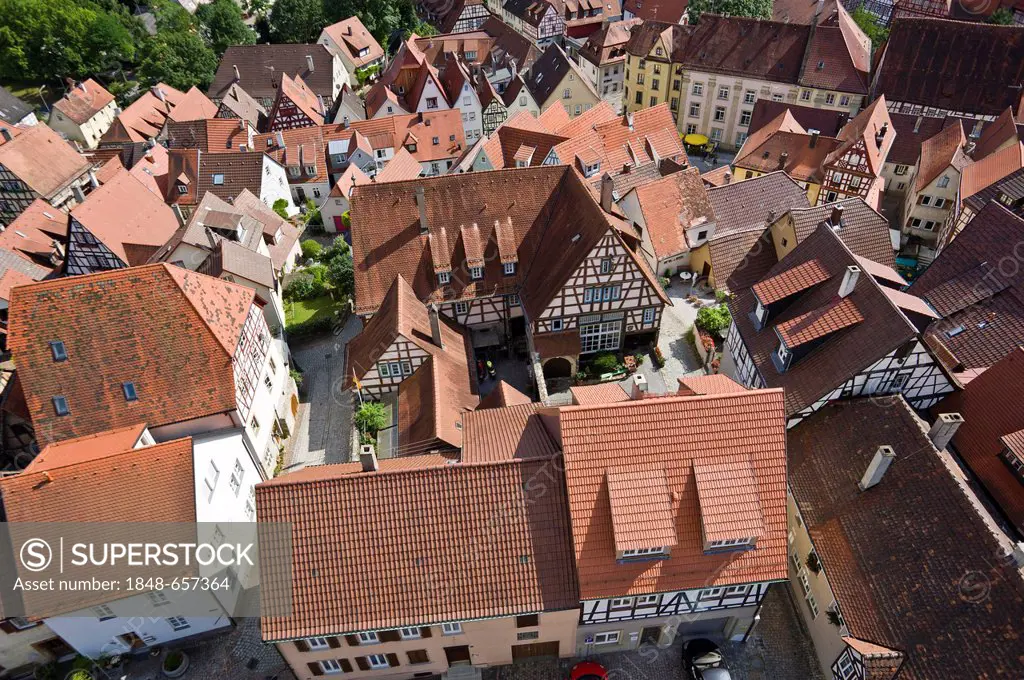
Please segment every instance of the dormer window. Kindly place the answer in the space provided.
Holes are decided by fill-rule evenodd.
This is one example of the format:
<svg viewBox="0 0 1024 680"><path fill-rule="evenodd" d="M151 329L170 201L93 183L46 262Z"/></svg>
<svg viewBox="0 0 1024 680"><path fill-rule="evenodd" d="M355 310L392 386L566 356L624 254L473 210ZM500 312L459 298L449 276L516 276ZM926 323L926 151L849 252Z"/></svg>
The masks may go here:
<svg viewBox="0 0 1024 680"><path fill-rule="evenodd" d="M406 146L406 149L411 153L415 153L417 150L417 146L415 143L411 143Z"/></svg>
<svg viewBox="0 0 1024 680"><path fill-rule="evenodd" d="M307 165L306 167L305 165L305 173L308 175L312 175L316 174L316 170L315 166L311 165Z"/></svg>
<svg viewBox="0 0 1024 680"><path fill-rule="evenodd" d="M177 191L179 195L183 195L187 193L187 189L186 185L180 183L176 185L177 187Z"/></svg>
<svg viewBox="0 0 1024 680"><path fill-rule="evenodd" d="M763 327L767 319L768 315L768 310L758 299L757 304L755 311L755 317L759 328Z"/></svg>
<svg viewBox="0 0 1024 680"><path fill-rule="evenodd" d="M516 271L516 262L507 262L503 264L503 272L506 276L510 275L514 275Z"/></svg>
<svg viewBox="0 0 1024 680"><path fill-rule="evenodd" d="M427 97L426 100L426 107L429 109L436 109L438 106L438 97Z"/></svg>
<svg viewBox="0 0 1024 680"><path fill-rule="evenodd" d="M300 174L300 168L296 166L291 166L293 167L289 167L289 175L292 177L298 177Z"/></svg>
<svg viewBox="0 0 1024 680"><path fill-rule="evenodd" d="M67 360L67 355L65 346L62 341L57 340L49 342L54 362L62 362Z"/></svg>
<svg viewBox="0 0 1024 680"><path fill-rule="evenodd" d="M132 381L122 382L122 389L126 401L130 402L137 401L138 397L136 387Z"/></svg>
<svg viewBox="0 0 1024 680"><path fill-rule="evenodd" d="M648 548L643 548L632 550L626 550L622 551L622 559L627 559L646 558L656 556L663 556L667 554L665 547L652 547Z"/></svg>
<svg viewBox="0 0 1024 680"><path fill-rule="evenodd" d="M714 541L709 541L706 545L707 551L722 550L735 550L749 547L754 545L755 539L749 537L747 538L739 538Z"/></svg>
<svg viewBox="0 0 1024 680"><path fill-rule="evenodd" d="M437 277L439 284L444 285L450 283L451 277L450 272L446 271L442 271L437 273Z"/></svg>
<svg viewBox="0 0 1024 680"><path fill-rule="evenodd" d="M785 344L780 342L780 344L775 354L775 358L777 359L777 366L780 371L784 371L791 357L791 352L786 348Z"/></svg>
<svg viewBox="0 0 1024 680"><path fill-rule="evenodd" d="M483 278L483 267L478 266L470 268L470 275L473 280L478 280Z"/></svg>

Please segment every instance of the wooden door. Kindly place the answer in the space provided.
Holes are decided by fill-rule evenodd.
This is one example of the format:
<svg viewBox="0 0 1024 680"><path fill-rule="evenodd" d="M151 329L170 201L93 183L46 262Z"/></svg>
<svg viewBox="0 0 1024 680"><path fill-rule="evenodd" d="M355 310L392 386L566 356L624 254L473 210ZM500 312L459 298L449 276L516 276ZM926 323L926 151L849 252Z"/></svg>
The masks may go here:
<svg viewBox="0 0 1024 680"><path fill-rule="evenodd" d="M449 666L463 664L469 664L471 661L469 645L462 645L460 646L445 647L444 649L447 661Z"/></svg>
<svg viewBox="0 0 1024 680"><path fill-rule="evenodd" d="M549 642L539 642L512 646L512 655L513 661L531 658L542 657L559 657L559 640Z"/></svg>

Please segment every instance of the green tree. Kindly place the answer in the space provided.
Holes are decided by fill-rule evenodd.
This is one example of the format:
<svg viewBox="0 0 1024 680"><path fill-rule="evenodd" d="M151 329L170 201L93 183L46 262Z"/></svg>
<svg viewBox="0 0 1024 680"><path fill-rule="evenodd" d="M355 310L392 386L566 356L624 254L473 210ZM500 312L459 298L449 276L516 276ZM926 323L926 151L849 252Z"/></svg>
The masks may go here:
<svg viewBox="0 0 1024 680"><path fill-rule="evenodd" d="M288 201L285 199L278 199L273 203L272 209L281 217L286 220L290 219L289 218L287 210L288 208Z"/></svg>
<svg viewBox="0 0 1024 680"><path fill-rule="evenodd" d="M185 91L194 86L205 90L213 79L217 65L217 57L196 33L182 33L168 32L159 33L147 42L144 57L139 69L139 75L143 82L150 85L163 82L177 89Z"/></svg>
<svg viewBox="0 0 1024 680"><path fill-rule="evenodd" d="M731 322L731 315L727 306L723 304L712 307L702 307L698 311L695 323L699 328L709 333L718 333L728 328Z"/></svg>
<svg viewBox="0 0 1024 680"><path fill-rule="evenodd" d="M366 402L359 407L355 414L354 421L360 431L369 434L374 434L380 430L387 426L388 418L387 411L383 404L376 402Z"/></svg>
<svg viewBox="0 0 1024 680"><path fill-rule="evenodd" d="M179 33L191 31L193 24L192 15L174 0L151 0L150 8L155 17L157 29L160 33L175 32Z"/></svg>
<svg viewBox="0 0 1024 680"><path fill-rule="evenodd" d="M767 19L771 19L773 8L772 0L691 0L687 6L688 17L692 23L697 23L701 14L706 13Z"/></svg>
<svg viewBox="0 0 1024 680"><path fill-rule="evenodd" d="M336 291L350 297L354 294L354 273L352 257L348 254L344 254L333 259L328 264L328 268L327 277L328 281Z"/></svg>
<svg viewBox="0 0 1024 680"><path fill-rule="evenodd" d="M404 35L420 26L413 0L322 0L327 23L332 23L354 15L358 17L367 29L382 45L386 45L391 35L398 30ZM431 30L431 35L437 32L422 26L423 31Z"/></svg>
<svg viewBox="0 0 1024 680"><path fill-rule="evenodd" d="M313 239L305 239L300 244L303 260L314 260L318 259L323 251L323 249L319 242Z"/></svg>
<svg viewBox="0 0 1024 680"><path fill-rule="evenodd" d="M1009 8L1004 6L998 8L991 14L987 20L987 23L1001 25L1012 25L1014 22L1014 18L1013 11Z"/></svg>
<svg viewBox="0 0 1024 680"><path fill-rule="evenodd" d="M270 12L269 19L271 35L274 41L278 43L310 43L315 42L326 23L323 4L323 0L276 0Z"/></svg>
<svg viewBox="0 0 1024 680"><path fill-rule="evenodd" d="M250 45L256 42L256 33L244 23L240 9L234 0L214 0L208 4L200 5L195 14L195 18L199 26L200 33L218 57L223 54L227 47L234 45Z"/></svg>
<svg viewBox="0 0 1024 680"><path fill-rule="evenodd" d="M889 29L879 22L877 17L862 7L858 7L851 15L854 21L871 40L873 50L877 49L884 42L888 39Z"/></svg>

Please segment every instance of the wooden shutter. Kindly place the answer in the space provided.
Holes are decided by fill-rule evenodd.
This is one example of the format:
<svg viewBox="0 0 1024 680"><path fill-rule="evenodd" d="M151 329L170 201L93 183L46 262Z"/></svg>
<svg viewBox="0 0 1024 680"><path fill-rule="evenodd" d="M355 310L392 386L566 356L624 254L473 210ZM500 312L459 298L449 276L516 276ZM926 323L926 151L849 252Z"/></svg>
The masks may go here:
<svg viewBox="0 0 1024 680"><path fill-rule="evenodd" d="M407 652L408 660L410 665L424 664L429 662L429 657L426 650L411 650Z"/></svg>
<svg viewBox="0 0 1024 680"><path fill-rule="evenodd" d="M344 635L345 639L347 643L351 646L359 646L360 642L357 635Z"/></svg>
<svg viewBox="0 0 1024 680"><path fill-rule="evenodd" d="M306 640L295 640L294 644L296 648L299 652L306 652L310 651L309 645Z"/></svg>
<svg viewBox="0 0 1024 680"><path fill-rule="evenodd" d="M396 630L391 630L387 631L383 631L378 634L379 639L382 643L387 642L396 642L400 640L400 633Z"/></svg>
<svg viewBox="0 0 1024 680"><path fill-rule="evenodd" d="M351 662L347 659L338 659L343 672L347 673L351 673L353 669Z"/></svg>
<svg viewBox="0 0 1024 680"><path fill-rule="evenodd" d="M312 675L316 676L320 676L324 674L322 668L318 662L309 662L307 665Z"/></svg>
<svg viewBox="0 0 1024 680"><path fill-rule="evenodd" d="M385 655L388 663L390 667L395 667L399 666L399 661L397 653L389 653Z"/></svg>
<svg viewBox="0 0 1024 680"><path fill-rule="evenodd" d="M432 628L428 626L420 628L421 636L424 638L430 638L432 635Z"/></svg>
<svg viewBox="0 0 1024 680"><path fill-rule="evenodd" d="M341 642L339 638L335 636L330 637L326 638L330 648L341 648Z"/></svg>
<svg viewBox="0 0 1024 680"><path fill-rule="evenodd" d="M367 657L356 657L355 660L357 667L361 670L369 670L370 668Z"/></svg>

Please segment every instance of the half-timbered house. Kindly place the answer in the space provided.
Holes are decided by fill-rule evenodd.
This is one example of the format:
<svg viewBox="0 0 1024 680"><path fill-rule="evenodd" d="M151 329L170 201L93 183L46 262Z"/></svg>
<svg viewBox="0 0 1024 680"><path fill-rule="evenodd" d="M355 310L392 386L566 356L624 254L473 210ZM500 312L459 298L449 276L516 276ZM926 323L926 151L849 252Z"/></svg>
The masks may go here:
<svg viewBox="0 0 1024 680"><path fill-rule="evenodd" d="M282 73L279 89L268 119L268 131L280 131L306 127L323 125L325 118L325 111L323 101L305 84L300 76L296 75L294 79Z"/></svg>
<svg viewBox="0 0 1024 680"><path fill-rule="evenodd" d="M438 28L440 34L469 32L477 30L491 15L484 0L419 0L418 5L422 14L426 20Z"/></svg>
<svg viewBox="0 0 1024 680"><path fill-rule="evenodd" d="M84 200L85 194L94 186L90 175L91 163L53 130L44 124L23 128L0 128L0 222L8 224L40 197L55 208L67 210Z"/></svg>
<svg viewBox="0 0 1024 680"><path fill-rule="evenodd" d="M254 140L256 149L265 153L286 169L292 197L297 206L304 206L307 200L313 200L318 206L325 200L331 189L327 160L325 156L326 147L321 126L295 128L257 136Z"/></svg>
<svg viewBox="0 0 1024 680"><path fill-rule="evenodd" d="M506 23L539 46L544 46L552 44L565 35L566 26L565 19L554 3L547 0L505 0L502 9L502 17Z"/></svg>
<svg viewBox="0 0 1024 680"><path fill-rule="evenodd" d="M890 267L856 255L830 223L821 223L750 288L738 292L729 304L733 319L727 340L728 370L739 382L752 387L785 387L786 411L790 428L831 401L857 396L902 394L917 408L928 408L953 389L950 379L922 339L921 331L938 316L922 299L898 290L902 278Z"/></svg>
<svg viewBox="0 0 1024 680"><path fill-rule="evenodd" d="M258 130L264 129L267 113L266 109L255 99L237 84L233 84L225 92L217 110L216 117L221 118L241 119L246 120L253 129Z"/></svg>
<svg viewBox="0 0 1024 680"><path fill-rule="evenodd" d="M895 138L895 130L889 117L884 96L881 96L861 112L840 131L838 137L841 145L825 157L822 165L823 175L822 189L818 196L817 204L830 203L843 198L861 197L870 205L876 208L880 206L880 196L884 187L882 172L886 158Z"/></svg>
<svg viewBox="0 0 1024 680"><path fill-rule="evenodd" d="M640 244L631 226L604 211L584 181L568 166L558 166L450 175L389 184L356 186L350 198L357 314L365 317L376 313L396 276L404 275L419 301L436 304L444 316L471 329L478 344L520 343L531 350L551 377L573 375L580 356L653 341L657 338L662 308L669 301L638 249Z"/></svg>

